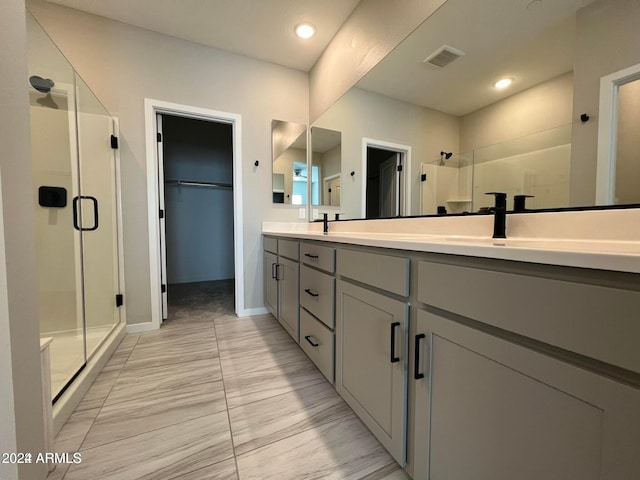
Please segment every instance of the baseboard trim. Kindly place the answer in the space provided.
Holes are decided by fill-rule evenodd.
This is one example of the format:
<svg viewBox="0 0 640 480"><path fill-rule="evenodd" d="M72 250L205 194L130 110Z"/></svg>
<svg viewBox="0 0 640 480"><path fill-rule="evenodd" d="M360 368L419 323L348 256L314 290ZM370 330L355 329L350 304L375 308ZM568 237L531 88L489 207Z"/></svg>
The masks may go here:
<svg viewBox="0 0 640 480"><path fill-rule="evenodd" d="M269 313L269 310L265 307L256 307L258 308L245 309L241 312L237 312L239 317L243 317L261 315Z"/></svg>
<svg viewBox="0 0 640 480"><path fill-rule="evenodd" d="M155 330L157 329L153 322L142 322L144 323L130 324L126 324L126 333L137 333Z"/></svg>

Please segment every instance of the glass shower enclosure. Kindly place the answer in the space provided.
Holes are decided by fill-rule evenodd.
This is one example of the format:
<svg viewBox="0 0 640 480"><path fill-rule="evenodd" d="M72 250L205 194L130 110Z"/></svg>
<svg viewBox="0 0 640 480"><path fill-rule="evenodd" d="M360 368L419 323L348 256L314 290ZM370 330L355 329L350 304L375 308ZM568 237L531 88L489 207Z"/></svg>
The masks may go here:
<svg viewBox="0 0 640 480"><path fill-rule="evenodd" d="M121 320L119 267L117 181L116 156L111 144L115 121L32 16L28 14L28 76L32 145L32 178L34 195L39 315L41 338L52 338L50 349L52 401L57 400Z"/></svg>

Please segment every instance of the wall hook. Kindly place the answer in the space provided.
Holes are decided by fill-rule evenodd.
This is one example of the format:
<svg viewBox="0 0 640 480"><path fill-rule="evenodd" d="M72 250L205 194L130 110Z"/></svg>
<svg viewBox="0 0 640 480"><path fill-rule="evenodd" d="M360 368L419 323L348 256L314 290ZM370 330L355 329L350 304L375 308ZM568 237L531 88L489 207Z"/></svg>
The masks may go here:
<svg viewBox="0 0 640 480"><path fill-rule="evenodd" d="M351 171L350 174L352 177L355 176L355 171Z"/></svg>
<svg viewBox="0 0 640 480"><path fill-rule="evenodd" d="M257 159L254 163L254 166L258 167L259 166L259 162Z"/></svg>
<svg viewBox="0 0 640 480"><path fill-rule="evenodd" d="M580 119L582 123L586 123L590 118L590 116L586 113L584 113L580 115Z"/></svg>

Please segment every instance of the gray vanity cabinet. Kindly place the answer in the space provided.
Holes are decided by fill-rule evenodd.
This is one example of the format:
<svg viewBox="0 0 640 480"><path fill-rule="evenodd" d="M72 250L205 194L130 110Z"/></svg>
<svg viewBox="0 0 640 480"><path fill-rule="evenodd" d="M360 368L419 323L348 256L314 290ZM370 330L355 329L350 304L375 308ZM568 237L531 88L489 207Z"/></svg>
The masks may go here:
<svg viewBox="0 0 640 480"><path fill-rule="evenodd" d="M399 464L404 466L406 462L406 391L408 304L385 295L339 280L336 285L336 389Z"/></svg>
<svg viewBox="0 0 640 480"><path fill-rule="evenodd" d="M278 272L279 290L279 314L278 319L283 326L297 343L299 340L298 336L299 332L298 288L299 276L299 266L297 262L280 257L279 262L280 267Z"/></svg>
<svg viewBox="0 0 640 480"><path fill-rule="evenodd" d="M640 478L640 459L637 454L640 443L640 391L530 349L425 311L419 310L417 317L413 374L415 381L414 480L452 478L482 480L562 480L571 479L594 480Z"/></svg>
<svg viewBox="0 0 640 480"><path fill-rule="evenodd" d="M265 305L274 317L278 318L278 283L276 273L278 261L277 254L265 251L263 255L264 289Z"/></svg>
<svg viewBox="0 0 640 480"><path fill-rule="evenodd" d="M274 315L289 334L298 342L299 328L299 298L298 294L299 276L299 266L298 262L299 242L294 240L278 239L271 237L264 237L263 271L264 275L264 298L267 309Z"/></svg>
<svg viewBox="0 0 640 480"><path fill-rule="evenodd" d="M300 242L300 259L302 264L300 270L300 343L301 347L330 383L334 383L335 337L334 333L335 321L335 248L328 246L324 246L314 242Z"/></svg>

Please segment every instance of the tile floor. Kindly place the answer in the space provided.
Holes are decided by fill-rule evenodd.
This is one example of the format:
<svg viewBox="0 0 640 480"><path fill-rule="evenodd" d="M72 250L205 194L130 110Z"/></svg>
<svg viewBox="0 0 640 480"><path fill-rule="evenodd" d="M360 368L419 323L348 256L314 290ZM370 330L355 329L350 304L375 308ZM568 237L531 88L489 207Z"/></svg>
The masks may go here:
<svg viewBox="0 0 640 480"><path fill-rule="evenodd" d="M58 465L48 479L81 480L131 480L142 479L155 480L342 479L393 480L408 478L271 315L240 318L233 316L233 282L222 281L174 286L170 289L170 318L159 331L127 335L102 372L56 438L56 452L82 452L82 464Z"/></svg>

